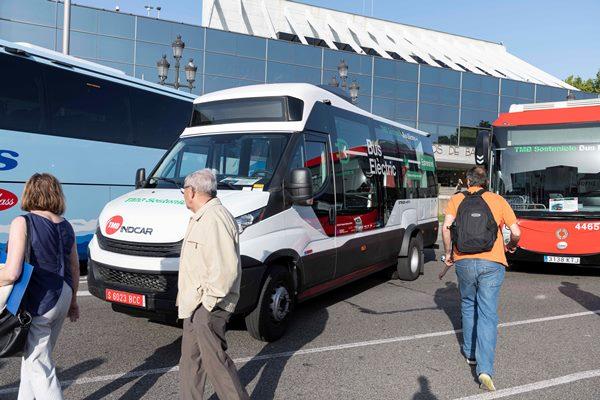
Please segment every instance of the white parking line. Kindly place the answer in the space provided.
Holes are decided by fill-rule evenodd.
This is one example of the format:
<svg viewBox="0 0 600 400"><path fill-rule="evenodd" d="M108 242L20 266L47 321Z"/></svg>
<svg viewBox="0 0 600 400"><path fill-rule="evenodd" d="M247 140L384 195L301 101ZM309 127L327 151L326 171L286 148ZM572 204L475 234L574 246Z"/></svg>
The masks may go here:
<svg viewBox="0 0 600 400"><path fill-rule="evenodd" d="M268 354L257 356L237 358L232 361L237 364L242 364L255 361L288 357L325 352L393 343L444 336L453 335L463 330L448 330L443 331L375 340L350 343L302 350ZM76 380L61 382L62 386L80 385L105 381L133 378L149 375L160 375L179 371L179 366L145 370L126 373L84 378L80 378ZM538 323L581 317L595 314L600 315L600 310L583 312L502 323L497 327L508 327ZM566 379L563 383L566 383L576 380L587 379L597 375L586 376L594 370L580 373L569 375L559 378L555 378L545 382L555 382L562 379ZM0 395L18 392L18 387L12 387L0 390ZM489 399L486 397L467 397L460 400ZM486 393L482 395L496 395L504 391L499 391L494 393ZM558 385L560 383L555 383L547 387ZM491 399L497 397L488 397Z"/></svg>
<svg viewBox="0 0 600 400"><path fill-rule="evenodd" d="M551 379L500 390L495 392L491 392L460 398L455 400L488 400L501 398L519 394L526 393L547 388L574 382L576 381L598 377L600 377L600 369L595 370L584 371L564 376Z"/></svg>
<svg viewBox="0 0 600 400"><path fill-rule="evenodd" d="M93 295L88 291L86 290L79 290L77 293L77 297L88 297Z"/></svg>

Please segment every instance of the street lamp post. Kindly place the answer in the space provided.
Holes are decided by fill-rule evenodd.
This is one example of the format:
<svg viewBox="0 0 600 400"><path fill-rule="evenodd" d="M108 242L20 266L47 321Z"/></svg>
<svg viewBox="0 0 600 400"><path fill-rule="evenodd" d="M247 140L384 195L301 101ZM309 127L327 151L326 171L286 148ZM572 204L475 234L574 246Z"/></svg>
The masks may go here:
<svg viewBox="0 0 600 400"><path fill-rule="evenodd" d="M359 93L360 87L358 83L354 79L349 88L347 84L348 72L348 65L343 58L337 66L339 76L342 82L341 85L342 90L346 91L347 90L349 91L350 97L353 103L356 103ZM335 75L330 79L329 85L336 88L340 86L340 83Z"/></svg>
<svg viewBox="0 0 600 400"><path fill-rule="evenodd" d="M170 66L170 64L167 60L166 55L163 55L161 59L157 63L157 67L159 80L159 84L169 86L178 89L181 87L187 87L191 92L194 87L193 83L194 83L197 71L197 66L193 63L193 59L190 58L184 69L187 82L187 85L180 83L179 75L180 69L180 61L183 55L185 44L182 40L179 34L176 39L172 44L173 57L175 60L175 79L173 83L166 82L167 77Z"/></svg>

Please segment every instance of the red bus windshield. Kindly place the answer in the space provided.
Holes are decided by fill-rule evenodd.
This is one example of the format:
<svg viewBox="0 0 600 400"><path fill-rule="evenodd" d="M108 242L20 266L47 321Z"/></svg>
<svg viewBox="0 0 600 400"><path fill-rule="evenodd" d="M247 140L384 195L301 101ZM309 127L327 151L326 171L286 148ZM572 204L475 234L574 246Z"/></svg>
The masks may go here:
<svg viewBox="0 0 600 400"><path fill-rule="evenodd" d="M577 213L580 217L600 217L600 123L592 124L569 124L548 126L494 127L494 134L491 167L491 189L504 196L519 215L542 215L559 218Z"/></svg>

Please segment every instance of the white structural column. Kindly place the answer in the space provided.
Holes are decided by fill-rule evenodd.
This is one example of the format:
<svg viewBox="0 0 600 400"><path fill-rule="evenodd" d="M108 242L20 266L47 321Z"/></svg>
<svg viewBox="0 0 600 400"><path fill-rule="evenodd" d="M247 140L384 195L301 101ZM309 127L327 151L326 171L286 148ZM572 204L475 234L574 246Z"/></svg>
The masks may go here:
<svg viewBox="0 0 600 400"><path fill-rule="evenodd" d="M340 35L340 39L344 42L349 44L353 49L356 53L365 55L365 53L362 49L359 43L358 44L347 29L343 28L342 29L338 28L337 24L330 15L327 15L326 19L330 29L331 29Z"/></svg>
<svg viewBox="0 0 600 400"><path fill-rule="evenodd" d="M367 31L377 38L378 41L386 48L388 48L396 53L408 62L413 63L417 63L411 56L405 47L401 46L396 43L386 34L382 32L371 24L369 23L367 26Z"/></svg>
<svg viewBox="0 0 600 400"><path fill-rule="evenodd" d="M300 40L303 44L307 45L308 43L302 32L297 26L296 22L291 14L290 10L286 7L284 10L284 15L295 35L297 35Z"/></svg>

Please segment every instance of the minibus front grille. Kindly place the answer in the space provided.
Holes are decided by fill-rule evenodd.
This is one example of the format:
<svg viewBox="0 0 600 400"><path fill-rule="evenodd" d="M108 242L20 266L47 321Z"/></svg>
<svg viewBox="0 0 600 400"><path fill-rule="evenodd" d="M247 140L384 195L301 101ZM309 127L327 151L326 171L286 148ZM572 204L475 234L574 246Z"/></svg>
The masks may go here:
<svg viewBox="0 0 600 400"><path fill-rule="evenodd" d="M182 241L171 243L154 243L132 242L111 239L104 236L101 232L97 231L96 234L99 247L103 250L115 253L129 255L147 257L170 258L180 257Z"/></svg>
<svg viewBox="0 0 600 400"><path fill-rule="evenodd" d="M166 292L168 288L168 283L165 275L132 272L119 270L96 264L96 272L101 277L104 282L127 286L136 288L162 292Z"/></svg>

